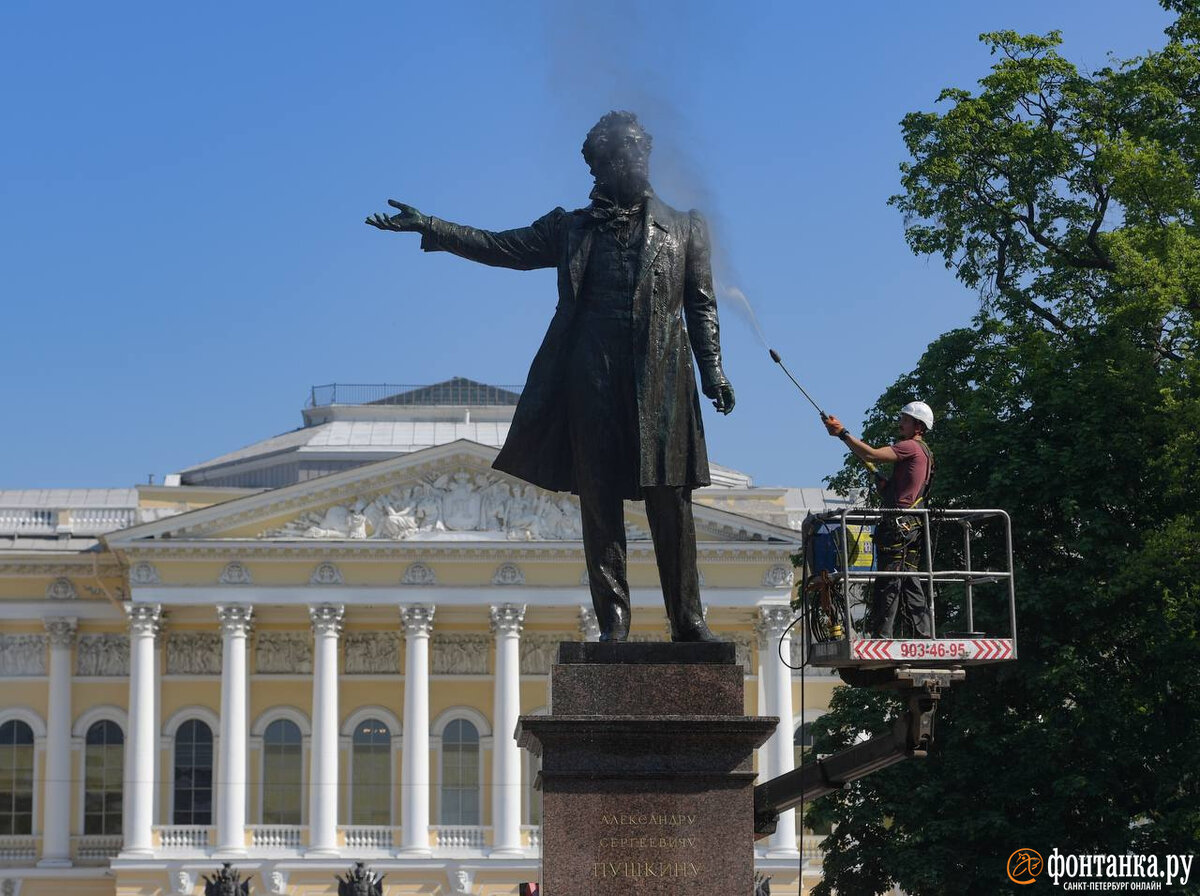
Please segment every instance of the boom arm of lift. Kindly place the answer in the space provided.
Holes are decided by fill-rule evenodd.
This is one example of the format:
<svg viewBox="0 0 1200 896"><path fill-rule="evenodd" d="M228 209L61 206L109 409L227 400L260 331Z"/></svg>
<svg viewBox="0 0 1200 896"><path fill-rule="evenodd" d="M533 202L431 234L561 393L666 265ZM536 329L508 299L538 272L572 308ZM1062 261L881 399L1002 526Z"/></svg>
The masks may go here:
<svg viewBox="0 0 1200 896"><path fill-rule="evenodd" d="M934 720L942 688L966 676L963 670L927 670L897 669L889 682L874 685L899 690L907 699L907 708L895 721L891 730L822 759L804 763L799 768L755 787L755 838L759 839L774 832L780 814L839 789L848 783L912 757L925 758L933 738Z"/></svg>

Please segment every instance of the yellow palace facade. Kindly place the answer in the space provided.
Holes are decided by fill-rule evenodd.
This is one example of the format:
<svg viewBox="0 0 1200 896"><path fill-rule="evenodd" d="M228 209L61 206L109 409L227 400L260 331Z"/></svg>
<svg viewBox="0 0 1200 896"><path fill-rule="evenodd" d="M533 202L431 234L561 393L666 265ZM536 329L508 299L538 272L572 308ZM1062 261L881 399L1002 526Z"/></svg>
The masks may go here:
<svg viewBox="0 0 1200 896"><path fill-rule="evenodd" d="M539 807L536 763L512 738L518 715L544 712L551 702L548 674L558 642L598 637L586 582L577 501L500 475L490 467L511 420L516 391L458 379L424 387L314 389L302 427L167 477L164 484L122 489L0 491L0 896L203 894L205 877L229 861L257 894L336 895L337 879L359 860L384 877L385 894L515 894L518 882L539 879ZM837 500L818 489L760 488L735 470L714 466L714 485L695 493L699 562L709 625L736 644L746 675L746 713L781 717L777 732L756 756L760 777L791 770L805 727L827 704L836 679L810 671L805 687L781 657L800 657L788 635L791 564L802 516ZM789 812L772 836L756 844L757 863L777 894L803 893L820 878L819 836L801 833ZM633 503L626 509L635 639L663 640L667 631L646 521Z"/></svg>

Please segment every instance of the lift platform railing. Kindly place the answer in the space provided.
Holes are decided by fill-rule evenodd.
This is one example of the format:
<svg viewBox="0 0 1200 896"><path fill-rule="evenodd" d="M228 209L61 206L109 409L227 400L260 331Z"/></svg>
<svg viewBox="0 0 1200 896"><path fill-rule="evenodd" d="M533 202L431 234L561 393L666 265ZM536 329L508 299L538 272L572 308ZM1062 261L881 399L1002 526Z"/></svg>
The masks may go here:
<svg viewBox="0 0 1200 896"><path fill-rule="evenodd" d="M838 660L857 661L960 659L974 663L1016 658L1016 618L1011 521L1006 511L998 509L904 509L845 508L809 515L803 527L802 573L794 606L808 614L814 612L814 582L818 580L829 590L822 600L839 602L842 623L823 630L819 625L805 625L814 665L839 665ZM856 596L868 592L881 576L918 579L928 599L932 640L939 643L900 640L893 650L882 639L866 637L855 612ZM853 561L862 551L864 533L873 532L886 516L918 517L922 523L921 568L911 571L885 572ZM1007 597L1007 631L983 634L975 631L977 589L983 585L1000 583ZM967 631L945 638L938 634L938 593L948 585L962 588L963 604L959 618ZM835 561L817 569L812 541L823 527L823 536L836 538ZM990 567L979 569L973 565L972 541L986 536L994 546ZM835 641L845 645L841 650L814 649ZM939 549L941 556L951 555L953 566L938 565ZM957 536L954 542L942 543L948 531ZM860 641L871 641L871 645L855 645Z"/></svg>

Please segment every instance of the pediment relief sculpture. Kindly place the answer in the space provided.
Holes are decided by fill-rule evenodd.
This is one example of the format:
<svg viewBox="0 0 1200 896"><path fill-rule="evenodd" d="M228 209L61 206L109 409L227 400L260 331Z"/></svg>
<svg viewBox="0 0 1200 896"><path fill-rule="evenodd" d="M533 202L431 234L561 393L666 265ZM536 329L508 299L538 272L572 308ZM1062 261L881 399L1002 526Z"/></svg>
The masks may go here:
<svg viewBox="0 0 1200 896"><path fill-rule="evenodd" d="M517 541L582 540L582 522L577 499L517 483L490 473L462 471L429 476L415 483L399 485L381 495L306 513L290 523L263 533L266 538L421 540L435 539L454 540L459 533L490 533L493 537ZM647 540L650 533L636 526L626 525L628 540Z"/></svg>

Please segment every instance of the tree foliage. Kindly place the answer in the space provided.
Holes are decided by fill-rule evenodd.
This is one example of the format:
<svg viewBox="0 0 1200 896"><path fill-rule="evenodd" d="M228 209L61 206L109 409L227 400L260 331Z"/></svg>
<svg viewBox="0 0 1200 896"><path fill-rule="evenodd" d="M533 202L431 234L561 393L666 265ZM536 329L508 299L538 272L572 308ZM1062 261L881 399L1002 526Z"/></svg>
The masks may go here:
<svg viewBox="0 0 1200 896"><path fill-rule="evenodd" d="M911 160L902 166L902 192L890 201L904 213L907 239L915 253L939 256L982 300L973 326L946 333L930 345L915 369L884 392L863 427L870 443L890 442L896 409L915 396L928 401L940 416L931 440L939 464L934 496L943 506L1002 507L1012 513L1017 559L1019 661L972 672L943 698L934 751L927 761L900 764L813 805L809 819L836 822L817 896L883 893L894 882L913 895L1006 892L1005 861L1017 847L1091 853L1194 853L1200 836L1200 404L1200 18L1190 0L1164 0L1178 15L1161 50L1087 74L1058 54L1059 35L983 34L997 61L975 91L945 89L940 111L911 113L901 122ZM820 753L847 746L861 730L879 731L898 707L884 695L843 689L816 734ZM833 482L849 487L860 474L849 463ZM984 614L981 626L997 632L1002 621Z"/></svg>

